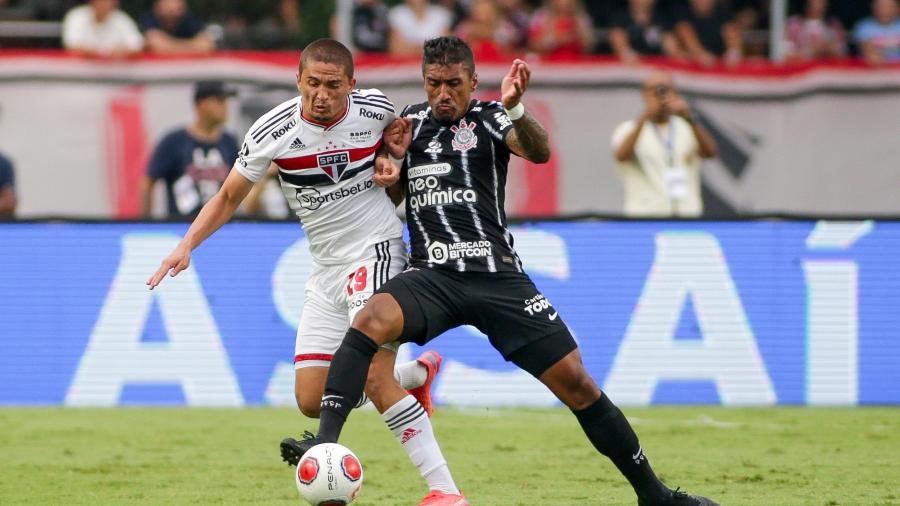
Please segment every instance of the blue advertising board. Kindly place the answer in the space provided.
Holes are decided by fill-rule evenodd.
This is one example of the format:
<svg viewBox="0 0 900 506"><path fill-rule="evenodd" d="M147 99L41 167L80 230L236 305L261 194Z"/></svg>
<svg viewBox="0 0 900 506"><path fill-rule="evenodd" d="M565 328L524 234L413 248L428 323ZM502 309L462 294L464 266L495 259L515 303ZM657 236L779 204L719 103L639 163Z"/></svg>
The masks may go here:
<svg viewBox="0 0 900 506"><path fill-rule="evenodd" d="M588 369L616 402L625 405L688 403L736 405L806 404L819 405L899 404L900 390L900 223L864 221L604 222L538 222L515 227L516 246L529 273L578 339ZM301 228L288 223L239 223L226 225L195 252L191 268L151 292L144 283L186 230L186 224L144 224L8 223L0 226L0 405L88 405L173 404L229 406L293 403L293 358L296 329L303 306L305 280L312 264ZM435 391L438 403L463 406L551 406L559 403L535 380L504 361L476 330L459 327L428 344L447 358ZM419 352L409 345L401 349L402 360Z"/></svg>

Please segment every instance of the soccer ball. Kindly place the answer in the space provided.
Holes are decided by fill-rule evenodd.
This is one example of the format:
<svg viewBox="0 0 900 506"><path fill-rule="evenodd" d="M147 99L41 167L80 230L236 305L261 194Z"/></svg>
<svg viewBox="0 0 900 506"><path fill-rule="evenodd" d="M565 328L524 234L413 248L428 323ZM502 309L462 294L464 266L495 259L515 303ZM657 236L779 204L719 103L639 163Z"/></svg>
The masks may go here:
<svg viewBox="0 0 900 506"><path fill-rule="evenodd" d="M352 503L361 490L363 479L363 471L360 461L352 451L341 445L333 443L323 443L315 446L306 452L298 464L295 479L297 488L301 496L310 504L314 506L340 506Z"/></svg>

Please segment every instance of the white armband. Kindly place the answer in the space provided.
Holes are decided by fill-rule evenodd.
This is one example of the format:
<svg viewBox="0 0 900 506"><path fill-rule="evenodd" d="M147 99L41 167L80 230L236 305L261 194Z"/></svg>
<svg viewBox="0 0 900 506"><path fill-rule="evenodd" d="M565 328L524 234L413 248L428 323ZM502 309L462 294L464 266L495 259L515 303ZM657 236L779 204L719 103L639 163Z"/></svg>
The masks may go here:
<svg viewBox="0 0 900 506"><path fill-rule="evenodd" d="M511 121L515 121L519 119L523 116L525 112L525 108L523 103L519 102L518 104L511 109L504 109Z"/></svg>

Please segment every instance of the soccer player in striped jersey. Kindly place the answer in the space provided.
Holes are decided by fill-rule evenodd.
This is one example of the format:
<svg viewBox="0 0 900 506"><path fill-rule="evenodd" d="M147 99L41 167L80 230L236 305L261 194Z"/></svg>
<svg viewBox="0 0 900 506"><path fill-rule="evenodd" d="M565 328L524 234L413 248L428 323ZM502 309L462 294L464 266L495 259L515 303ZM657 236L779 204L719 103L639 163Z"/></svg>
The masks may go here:
<svg viewBox="0 0 900 506"><path fill-rule="evenodd" d="M300 410L311 418L319 415L325 381L330 362L355 314L365 306L373 292L406 267L406 247L402 238L402 225L395 213L395 206L384 189L399 180L399 170L394 165L376 167L376 154L383 150L383 132L395 119L394 105L377 89L355 90L352 55L344 45L328 38L311 43L302 52L297 82L301 95L281 104L257 120L247 133L233 170L218 193L202 209L181 242L147 283L152 289L168 274L174 276L189 266L191 251L228 220L243 199L274 163L277 168L284 195L305 229L315 265L306 286L306 298L297 335L295 354L295 393ZM426 352L415 361L399 365L393 375L397 345L387 345L376 354L368 374L366 393L431 488L422 505L468 505L456 486L432 430L430 387L442 360L436 352ZM283 444L282 458L295 466L301 456Z"/></svg>
<svg viewBox="0 0 900 506"><path fill-rule="evenodd" d="M380 345L396 341L424 344L449 329L462 325L473 325L483 332L504 358L536 377L571 409L594 448L610 459L633 486L640 506L716 506L716 502L669 488L657 478L628 420L595 383L583 364L578 346L556 309L527 276L515 251L503 209L508 160L513 154L541 164L550 158L548 133L521 103L532 74L526 62L516 59L501 84L501 100L492 102L471 99L478 82L472 50L457 37L441 37L425 42L422 68L427 102L407 107L398 127L389 129L385 137L393 157L404 151L402 184L407 198L406 211L412 244L411 267L382 286L354 320L332 362L325 388L318 435L296 445L299 453L318 443L337 441L351 407L363 390L366 368Z"/></svg>

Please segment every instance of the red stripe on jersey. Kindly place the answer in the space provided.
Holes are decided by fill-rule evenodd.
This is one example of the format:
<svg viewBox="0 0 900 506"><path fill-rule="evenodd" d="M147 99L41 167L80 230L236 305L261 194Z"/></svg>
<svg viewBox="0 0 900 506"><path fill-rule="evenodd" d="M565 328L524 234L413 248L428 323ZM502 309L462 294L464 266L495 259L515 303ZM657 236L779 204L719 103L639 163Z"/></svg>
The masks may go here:
<svg viewBox="0 0 900 506"><path fill-rule="evenodd" d="M301 354L295 355L294 364L302 361L316 360L323 361L330 361L333 359L333 355L329 354L316 354Z"/></svg>
<svg viewBox="0 0 900 506"><path fill-rule="evenodd" d="M334 150L291 158L283 158L272 160L282 169L288 171L297 171L318 168L318 157L324 155L343 152L349 152L350 156L350 163L354 163L369 157L381 146L383 140L379 139L377 143L371 147Z"/></svg>

